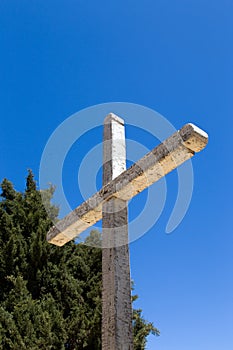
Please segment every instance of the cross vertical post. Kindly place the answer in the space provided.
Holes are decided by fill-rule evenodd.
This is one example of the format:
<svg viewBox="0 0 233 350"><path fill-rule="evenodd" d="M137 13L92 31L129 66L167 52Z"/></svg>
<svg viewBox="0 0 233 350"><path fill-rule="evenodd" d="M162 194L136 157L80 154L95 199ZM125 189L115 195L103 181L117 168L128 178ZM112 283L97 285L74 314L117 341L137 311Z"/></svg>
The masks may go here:
<svg viewBox="0 0 233 350"><path fill-rule="evenodd" d="M133 350L132 318L131 287L129 258L128 237L128 218L127 201L122 199L112 197L102 205L102 218L103 238L102 242L103 246L102 253L102 350ZM105 185L122 173L126 168L126 154L124 121L113 114L109 114L104 121L103 165L103 185Z"/></svg>

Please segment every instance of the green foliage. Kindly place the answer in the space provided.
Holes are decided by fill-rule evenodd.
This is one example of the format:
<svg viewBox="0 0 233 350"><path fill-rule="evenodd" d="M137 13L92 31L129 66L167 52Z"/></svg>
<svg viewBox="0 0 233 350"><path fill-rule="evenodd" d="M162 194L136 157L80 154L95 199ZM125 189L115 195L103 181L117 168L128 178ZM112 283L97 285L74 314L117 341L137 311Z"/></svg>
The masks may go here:
<svg viewBox="0 0 233 350"><path fill-rule="evenodd" d="M151 333L158 336L160 333L158 329L153 326L153 323L145 321L141 314L143 310L139 309L137 310L133 310L133 324L134 344L134 350L144 350L146 345L146 337Z"/></svg>
<svg viewBox="0 0 233 350"><path fill-rule="evenodd" d="M24 194L14 190L12 183L4 179L1 185L2 190L0 204L0 350L22 350L26 349L35 350L67 350L101 350L101 249L92 247L92 243L100 243L100 234L93 230L87 240L88 246L71 242L60 248L47 243L45 237L52 224L42 203L46 201L46 209L54 220L58 214L58 208L52 205L51 201L54 191L52 186L44 191L38 191L31 171L29 171ZM146 342L146 336L150 333L158 334L158 331L141 317L141 310L134 310L134 328L135 350L144 349Z"/></svg>

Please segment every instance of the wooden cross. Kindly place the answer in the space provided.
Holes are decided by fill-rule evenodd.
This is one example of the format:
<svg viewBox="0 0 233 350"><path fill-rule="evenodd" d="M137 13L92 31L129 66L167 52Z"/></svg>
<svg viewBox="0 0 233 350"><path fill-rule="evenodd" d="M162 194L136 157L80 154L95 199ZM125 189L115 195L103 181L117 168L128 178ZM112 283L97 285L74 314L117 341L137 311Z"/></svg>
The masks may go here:
<svg viewBox="0 0 233 350"><path fill-rule="evenodd" d="M117 116L111 113L104 119L103 172L103 186L100 190L51 228L47 235L48 242L61 246L73 239L82 232L102 219L102 226L103 230L102 237L102 350L133 350L132 318L131 289L128 242L128 224L127 201L154 183L200 151L205 147L208 141L208 135L193 124L187 124L126 170L126 155L124 121Z"/></svg>

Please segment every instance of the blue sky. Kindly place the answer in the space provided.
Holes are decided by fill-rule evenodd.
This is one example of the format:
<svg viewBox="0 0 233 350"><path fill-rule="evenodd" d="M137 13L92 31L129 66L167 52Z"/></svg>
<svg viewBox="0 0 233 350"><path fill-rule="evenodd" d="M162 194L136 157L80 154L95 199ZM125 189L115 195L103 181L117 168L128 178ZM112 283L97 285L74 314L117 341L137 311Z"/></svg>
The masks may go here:
<svg viewBox="0 0 233 350"><path fill-rule="evenodd" d="M216 1L196 0L119 1L39 0L1 0L0 5L0 112L1 119L0 154L0 177L10 179L18 190L23 190L27 168L32 168L38 180L41 155L48 139L54 130L68 117L81 109L101 103L120 101L144 105L159 112L177 128L190 121L194 122L210 134L209 146L193 160L195 180L193 196L189 211L179 227L170 235L165 235L165 228L176 197L177 189L177 176L175 172L167 177L168 193L164 210L156 225L144 236L130 245L132 278L135 282L135 290L140 297L136 305L143 309L145 318L153 322L162 331L159 338L150 337L147 349L171 350L231 350L233 346L233 312L232 195L232 179L233 171L231 151L232 147L233 77L232 63L233 55L232 43L233 39L233 3L229 0ZM149 135L137 133L129 130L131 137L140 137L140 142L146 145L150 144ZM75 155L69 155L79 162L81 154L85 152L85 142ZM75 176L67 161L67 171L71 183L75 183ZM136 211L145 199L143 195L135 207ZM72 191L67 187L67 193L73 202ZM92 135L88 142L94 141ZM135 208L131 205L131 214ZM97 131L96 140L100 139Z"/></svg>

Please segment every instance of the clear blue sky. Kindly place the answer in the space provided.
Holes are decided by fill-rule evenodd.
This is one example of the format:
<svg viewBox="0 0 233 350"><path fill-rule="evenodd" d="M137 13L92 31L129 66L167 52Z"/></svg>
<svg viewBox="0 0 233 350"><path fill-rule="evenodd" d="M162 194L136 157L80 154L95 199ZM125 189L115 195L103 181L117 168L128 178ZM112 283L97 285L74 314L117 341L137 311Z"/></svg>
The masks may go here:
<svg viewBox="0 0 233 350"><path fill-rule="evenodd" d="M233 269L232 188L233 168L232 163L233 63L233 5L231 1L181 0L174 1L158 0L131 1L27 0L0 0L0 101L1 130L0 143L0 177L11 179L18 190L23 190L27 168L32 168L38 180L40 159L47 140L56 127L70 115L86 107L104 102L117 101L131 102L147 106L161 113L178 129L190 120L209 132L210 140L208 147L193 160L195 178L194 191L190 208L181 225L170 235L165 235L165 228L175 199L177 188L177 177L175 173L167 177L168 194L165 208L155 227L130 246L132 277L140 298L137 305L143 309L145 318L153 322L162 331L159 338L150 337L147 349L170 350L233 350ZM68 169L72 181L72 170ZM144 135L146 145L148 136Z"/></svg>

